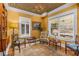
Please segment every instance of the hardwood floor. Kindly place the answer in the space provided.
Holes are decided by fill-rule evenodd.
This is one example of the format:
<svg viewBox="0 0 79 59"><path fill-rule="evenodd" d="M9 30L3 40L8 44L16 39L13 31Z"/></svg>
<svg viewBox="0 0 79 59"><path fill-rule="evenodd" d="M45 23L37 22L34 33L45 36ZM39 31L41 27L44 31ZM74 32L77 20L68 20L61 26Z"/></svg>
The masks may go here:
<svg viewBox="0 0 79 59"><path fill-rule="evenodd" d="M73 52L69 50L68 49L68 54L65 54L65 52L64 48L60 48L62 49L58 48L57 51L54 46L50 46L50 48L48 45L44 44L31 44L33 45L26 44L26 49L23 44L22 46L21 44L21 52L20 54L16 46L15 50L14 54L15 52L15 56L74 56L74 52ZM10 50L10 55L12 55L13 54Z"/></svg>

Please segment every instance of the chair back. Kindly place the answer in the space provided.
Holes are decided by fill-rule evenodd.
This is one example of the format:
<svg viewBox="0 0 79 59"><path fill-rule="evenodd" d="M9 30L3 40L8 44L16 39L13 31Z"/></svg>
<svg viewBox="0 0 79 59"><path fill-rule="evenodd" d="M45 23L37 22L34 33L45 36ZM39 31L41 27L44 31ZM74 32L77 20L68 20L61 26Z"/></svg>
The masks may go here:
<svg viewBox="0 0 79 59"><path fill-rule="evenodd" d="M41 38L47 38L48 36L48 35L47 31L42 31L40 37Z"/></svg>
<svg viewBox="0 0 79 59"><path fill-rule="evenodd" d="M19 39L18 34L14 34L13 36L12 34L12 44L19 43Z"/></svg>
<svg viewBox="0 0 79 59"><path fill-rule="evenodd" d="M15 34L14 37L14 41L17 41L18 39L18 34Z"/></svg>

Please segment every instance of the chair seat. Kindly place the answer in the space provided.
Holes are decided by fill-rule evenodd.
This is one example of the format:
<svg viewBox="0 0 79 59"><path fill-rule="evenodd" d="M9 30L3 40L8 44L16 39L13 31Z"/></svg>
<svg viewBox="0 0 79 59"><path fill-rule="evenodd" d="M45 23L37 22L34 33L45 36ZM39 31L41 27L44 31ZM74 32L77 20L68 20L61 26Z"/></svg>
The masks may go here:
<svg viewBox="0 0 79 59"><path fill-rule="evenodd" d="M77 50L77 46L79 46L79 44L67 44L67 48L68 47L74 50ZM79 52L79 47L78 50Z"/></svg>
<svg viewBox="0 0 79 59"><path fill-rule="evenodd" d="M40 39L40 41L43 41L48 42L48 40L46 39Z"/></svg>
<svg viewBox="0 0 79 59"><path fill-rule="evenodd" d="M36 42L36 40L28 40L29 44L30 43Z"/></svg>

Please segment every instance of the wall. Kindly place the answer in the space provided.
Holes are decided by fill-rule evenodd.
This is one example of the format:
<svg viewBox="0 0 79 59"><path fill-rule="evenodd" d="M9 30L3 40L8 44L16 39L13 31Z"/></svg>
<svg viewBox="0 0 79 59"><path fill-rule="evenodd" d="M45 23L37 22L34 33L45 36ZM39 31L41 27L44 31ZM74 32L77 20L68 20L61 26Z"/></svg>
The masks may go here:
<svg viewBox="0 0 79 59"><path fill-rule="evenodd" d="M19 17L21 16L29 18L33 21L31 22L41 22L41 18L38 16L33 16L26 14L19 13L14 11L9 10L8 12L7 10L8 14L7 18L8 20L8 29L7 27L8 31L8 36L12 33L12 29L10 28L10 24L13 23L14 23L14 27L15 25L18 33L19 30ZM39 37L39 33L41 33L37 30L32 30L32 35L36 37Z"/></svg>
<svg viewBox="0 0 79 59"><path fill-rule="evenodd" d="M42 20L41 24L42 28L44 31L48 31L48 16L46 16L42 18Z"/></svg>
<svg viewBox="0 0 79 59"><path fill-rule="evenodd" d="M38 38L40 37L40 30L34 30L33 28L32 32L32 36L36 36L34 37ZM40 22L41 24L42 20L41 17L37 16L33 16L32 18L32 22Z"/></svg>
<svg viewBox="0 0 79 59"><path fill-rule="evenodd" d="M77 33L79 36L79 4L77 4Z"/></svg>

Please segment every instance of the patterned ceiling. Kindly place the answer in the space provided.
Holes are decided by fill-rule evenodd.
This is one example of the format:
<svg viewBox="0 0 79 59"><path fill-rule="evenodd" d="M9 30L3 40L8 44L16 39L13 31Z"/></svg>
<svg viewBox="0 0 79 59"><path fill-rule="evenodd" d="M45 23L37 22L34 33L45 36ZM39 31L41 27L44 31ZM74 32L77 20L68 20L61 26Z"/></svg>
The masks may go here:
<svg viewBox="0 0 79 59"><path fill-rule="evenodd" d="M41 14L45 12L49 12L49 11L53 10L58 7L65 4L66 3L9 3L9 7L10 6L21 9L27 11L39 14Z"/></svg>

